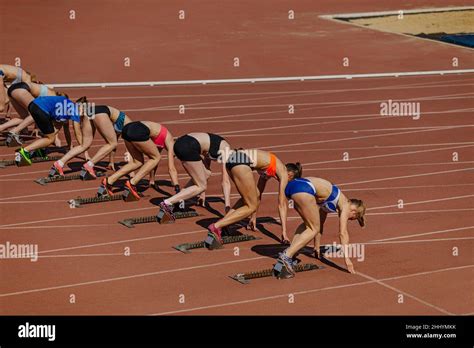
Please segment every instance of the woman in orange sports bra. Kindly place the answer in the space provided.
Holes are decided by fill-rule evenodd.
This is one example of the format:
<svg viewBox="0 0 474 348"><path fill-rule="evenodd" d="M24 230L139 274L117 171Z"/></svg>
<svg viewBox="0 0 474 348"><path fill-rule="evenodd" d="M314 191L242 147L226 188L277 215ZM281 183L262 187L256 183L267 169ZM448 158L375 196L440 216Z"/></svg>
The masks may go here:
<svg viewBox="0 0 474 348"><path fill-rule="evenodd" d="M99 190L99 194L105 193L112 196L112 185L120 178L138 169L136 174L129 180L125 184L125 188L138 199L141 199L136 186L142 178L157 167L161 159L161 153L165 148L168 153L168 168L171 179L176 191L179 191L178 177L174 162L174 140L172 134L162 125L158 123L149 121L138 121L128 123L123 127L122 134L126 147L132 158L132 160L112 175L103 179ZM148 161L144 162L144 154L148 157Z"/></svg>
<svg viewBox="0 0 474 348"><path fill-rule="evenodd" d="M222 228L229 226L250 216L249 227L254 230L256 223L256 214L266 183L270 178L274 178L279 181L278 207L282 229L282 243L290 243L286 232L287 208L287 200L285 196L285 189L288 181L299 175L294 164L285 164L272 153L266 151L254 149L250 150L239 149L234 151L230 154L226 163L226 169L234 183L241 196L230 211L221 219L208 227L209 232L208 236L222 245ZM257 171L260 175L257 185L252 171ZM209 249L213 242L206 240L206 245Z"/></svg>

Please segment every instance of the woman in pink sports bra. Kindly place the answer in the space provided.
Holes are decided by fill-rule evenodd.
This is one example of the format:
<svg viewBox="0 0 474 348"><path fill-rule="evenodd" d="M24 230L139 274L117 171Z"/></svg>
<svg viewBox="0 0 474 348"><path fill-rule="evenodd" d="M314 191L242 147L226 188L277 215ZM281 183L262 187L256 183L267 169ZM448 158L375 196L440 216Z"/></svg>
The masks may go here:
<svg viewBox="0 0 474 348"><path fill-rule="evenodd" d="M122 134L128 152L130 153L131 161L109 177L102 179L101 186L98 193L105 192L109 195L112 195L112 185L120 178L136 170L136 174L129 180L125 184L125 188L139 200L140 196L136 188L136 184L150 172L155 171L161 159L161 153L164 148L168 153L168 165L170 177L175 190L179 190L178 177L174 162L174 150L173 152L174 140L172 134L162 125L158 123L149 121L138 121L128 123L123 127ZM146 162L144 159L144 154L149 158Z"/></svg>

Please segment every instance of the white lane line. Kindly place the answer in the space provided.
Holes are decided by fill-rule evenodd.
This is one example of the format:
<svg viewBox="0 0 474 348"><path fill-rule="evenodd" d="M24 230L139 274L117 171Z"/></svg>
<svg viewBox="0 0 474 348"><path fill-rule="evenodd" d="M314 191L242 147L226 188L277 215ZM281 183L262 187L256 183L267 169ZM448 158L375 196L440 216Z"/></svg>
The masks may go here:
<svg viewBox="0 0 474 348"><path fill-rule="evenodd" d="M39 254L54 253L52 252L73 250L103 246L107 246L117 244L139 242L147 240L158 239L170 237L174 237L187 235L200 233L203 234L205 230L201 229L202 230L198 230L182 232L169 234L138 238L108 242L97 243L93 244L75 246L71 247L60 248L49 250L40 251Z"/></svg>
<svg viewBox="0 0 474 348"><path fill-rule="evenodd" d="M430 188L436 188L457 187L472 186L474 183L462 183L458 184L449 184L443 185L445 184L437 185L424 185L402 186L394 186L384 187L362 188L346 189L343 191L361 191L390 190L409 189Z"/></svg>
<svg viewBox="0 0 474 348"><path fill-rule="evenodd" d="M422 236L431 235L449 232L462 231L467 230L474 229L474 226L468 226L464 227L454 228L441 230L430 232L420 233L408 235L404 235L395 237L374 240L374 242L382 242L387 241L404 239L414 237Z"/></svg>
<svg viewBox="0 0 474 348"><path fill-rule="evenodd" d="M41 292L55 290L70 288L89 285L107 283L115 281L126 280L147 277L170 273L175 273L184 271L200 269L220 266L237 263L257 260L266 258L268 257L262 256L258 256L260 257L255 257L222 262L210 264L206 264L194 266L179 268L165 270L161 271L136 274L126 276L110 278L84 282L69 284L62 285L50 287L26 290L0 294L0 298Z"/></svg>
<svg viewBox="0 0 474 348"><path fill-rule="evenodd" d="M169 125L195 124L209 124L226 123L224 124L237 123L268 122L276 122L305 120L342 119L338 122L349 122L358 117L369 117L372 119L386 119L390 116L382 116L379 112L375 113L353 114L349 114L345 113L333 115L309 116L295 117L297 116L287 117L255 118L249 119L238 119L239 116L252 116L264 114L288 113L288 106L285 109L261 112L259 113L233 114L234 118L227 120L192 121L194 119L188 119L180 121L176 120L163 121L162 123ZM462 109L452 109L437 111L424 111L422 116L426 117L429 115L446 115L452 117L456 114L471 113L474 109L472 108L464 108ZM314 108L307 108L303 109L298 109L300 113L304 111L314 110ZM463 116L461 115L455 115L458 116ZM251 129L247 131L252 131Z"/></svg>
<svg viewBox="0 0 474 348"><path fill-rule="evenodd" d="M344 186L355 185L363 183L377 182L391 180L403 179L410 178L427 176L443 174L450 174L458 172L469 171L474 170L474 168L463 168L465 169L446 170L448 171L432 172L424 173L411 175L407 175L395 177L384 178L368 180L346 183L339 184L338 186Z"/></svg>
<svg viewBox="0 0 474 348"><path fill-rule="evenodd" d="M14 226L19 226L31 224L36 223L59 221L69 220L88 217L92 217L108 215L121 213L125 213L137 211L151 210L152 209L158 210L158 206L151 206L153 207L142 208L130 209L108 212L89 214L73 216L57 218L48 219L31 221L2 225L0 225L0 229L8 228Z"/></svg>
<svg viewBox="0 0 474 348"><path fill-rule="evenodd" d="M469 212L474 211L474 208L461 208L459 209L450 209L428 210L424 210L408 211L386 212L374 213L370 213L366 214L367 216L392 215L418 214L437 213L444 213L453 212L451 213Z"/></svg>
<svg viewBox="0 0 474 348"><path fill-rule="evenodd" d="M328 167L308 168L310 169L305 168L305 172L308 171L337 170L360 169L388 168L412 167L429 166L433 166L448 165L450 166L455 165L470 164L474 163L474 161L456 162L450 161L452 162L443 162L421 163L403 164L395 165L363 166L341 167Z"/></svg>
<svg viewBox="0 0 474 348"><path fill-rule="evenodd" d="M436 310L447 315L454 315L454 314L438 306L434 305L415 296L407 292L390 285L386 284L383 280L379 280L369 275L359 272L358 273L359 275L382 286L391 290L397 293L398 294L402 294L409 298L418 302L426 306Z"/></svg>
<svg viewBox="0 0 474 348"><path fill-rule="evenodd" d="M468 195L457 196L451 197L439 198L427 200L411 202L404 202L403 205L406 206L417 204L423 204L428 203L445 201L462 199L472 197L474 197L474 194L470 194ZM398 204L394 204L392 205L382 206L370 208L367 208L367 210L385 209L386 208L398 207Z"/></svg>
<svg viewBox="0 0 474 348"><path fill-rule="evenodd" d="M332 139L328 139L315 141L290 144L271 145L269 146L260 147L257 149L268 149L272 150L276 148L289 147L304 145L310 145L322 143L326 143L357 140L377 138L378 137L385 137L389 136L410 134L431 132L440 131L452 130L460 128L470 128L474 127L474 125L464 125L460 126L456 126L448 127L441 129L427 129L410 131L406 131L391 133L383 133L379 134L350 137ZM313 163L319 163L318 161ZM469 144L465 146L470 146Z"/></svg>
<svg viewBox="0 0 474 348"><path fill-rule="evenodd" d="M419 243L443 242L446 241L469 240L474 240L474 237L461 237L459 238L452 238L430 239L418 240L398 241L376 242L355 243L353 244L360 245L375 245L396 244ZM122 251L118 253L96 253L74 254L66 254L44 255L37 257L44 259L65 258L88 257L118 256L123 258L124 254ZM148 251L144 252L134 251L129 254L131 255L126 257L138 255L151 255L172 254L176 254L176 251L170 251ZM226 252L233 253L233 249L219 249L213 251L217 252ZM198 249L193 251L193 253L205 253L209 251ZM240 250L251 250L251 247L240 247ZM327 244L330 248L333 245Z"/></svg>
<svg viewBox="0 0 474 348"><path fill-rule="evenodd" d="M234 305L238 305L283 298L288 298L288 293L281 294L272 296L260 297L246 300L229 302L204 306L172 311L161 312L152 314L150 315L169 315L189 312L193 312L201 310L225 307ZM350 284L334 286L291 292L295 295L302 295L314 293L331 290L347 288L361 286L375 283L374 279ZM453 267L422 272L406 275L383 278L378 281L388 281L433 274L442 272L465 269L473 267L474 265L467 265L465 266Z"/></svg>
<svg viewBox="0 0 474 348"><path fill-rule="evenodd" d="M243 78L221 79L193 80L180 80L158 81L122 82L103 82L81 83L71 83L47 84L54 88L64 88L113 87L159 86L205 85L220 84L235 84L250 83L273 82L294 82L324 80L340 80L344 81L350 79L386 78L390 77L423 76L452 75L469 74L474 73L474 69L456 69L452 70L415 71L403 72L392 72L370 73L348 74L321 75L305 76L266 77L249 77Z"/></svg>
<svg viewBox="0 0 474 348"><path fill-rule="evenodd" d="M191 103L185 105L187 110L194 111L200 111L230 109L249 109L288 108L288 103L280 104L252 104L240 103L249 101L278 98L281 100L282 96L275 96L277 97L254 98L244 99L238 100ZM338 107L351 106L357 105L358 106L364 105L379 104L388 100L386 99L371 99L373 100L351 101L307 102L289 102L296 107L315 106L323 106L334 105ZM462 93L451 95L434 96L426 97L408 98L402 100L406 101L431 101L429 102L466 99L471 100L473 93L469 92L470 93ZM171 105L167 106L155 106L142 108L128 109L121 109L125 112L143 112L166 111L179 111L179 105ZM223 104L227 104L230 103L239 103L234 105L208 106L208 105ZM215 121L197 121L197 123L208 122L217 122ZM305 95L294 95L290 97L301 97ZM198 106L200 105L205 105L207 106ZM193 119L188 119L189 121Z"/></svg>
<svg viewBox="0 0 474 348"><path fill-rule="evenodd" d="M42 220L31 221L4 225L0 225L0 229L8 228L9 227L26 225L30 224L46 222L61 221L73 219L77 219L86 217L101 216L134 211L142 211L152 209L157 209L157 207L153 206L154 207L131 209L100 213L92 214L80 215ZM425 173L406 176L398 177L392 177L377 179L370 180L361 182L356 182L339 184L339 186L345 186L369 182L383 181L401 179L399 178L417 177L442 174L459 172L469 170L473 170L474 168L467 168L463 169L459 169L447 171ZM18 198L17 196L12 198Z"/></svg>
<svg viewBox="0 0 474 348"><path fill-rule="evenodd" d="M433 149L417 150L413 151L393 153L377 155L350 158L350 161L361 160L380 158L390 157L403 155L407 155L423 153L441 151L445 150L458 149L473 147L474 144L468 145L449 147L445 147ZM321 161L305 163L304 166L333 163L344 162L343 158L336 160ZM347 162L349 161L344 161Z"/></svg>
<svg viewBox="0 0 474 348"><path fill-rule="evenodd" d="M372 242L356 243L354 244L367 245L379 245L396 244L400 244L421 243L425 243L442 242L446 241L467 240L474 240L474 237L454 237L452 238L445 238L433 239L411 240L406 240L400 241L396 240L394 241L376 242ZM330 244L326 246L331 246Z"/></svg>
<svg viewBox="0 0 474 348"><path fill-rule="evenodd" d="M416 89L439 88L473 86L473 83L464 83L470 80L452 80L450 81L443 81L445 84L439 84L439 82L421 83L397 85L383 86L360 88L330 89L319 89L297 90L254 92L228 93L212 93L204 94L200 93L196 94L176 94L162 95L164 94L152 95L126 96L104 96L90 98L94 100L112 100L117 99L121 100L138 99L163 99L186 98L204 98L244 96L267 95L276 95L291 96L294 94L308 93L312 92L316 94L327 94L349 92L358 92L376 90L376 91L385 90Z"/></svg>

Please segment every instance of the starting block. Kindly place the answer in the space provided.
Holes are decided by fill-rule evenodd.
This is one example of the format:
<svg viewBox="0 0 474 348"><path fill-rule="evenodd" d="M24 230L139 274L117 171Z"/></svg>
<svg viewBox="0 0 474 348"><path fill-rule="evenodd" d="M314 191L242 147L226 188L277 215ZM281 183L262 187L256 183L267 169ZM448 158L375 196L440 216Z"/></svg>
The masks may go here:
<svg viewBox="0 0 474 348"><path fill-rule="evenodd" d="M85 181L92 180L96 179L85 170L81 170L81 172L77 174L68 175L62 176L58 175L45 177L35 180L35 182L43 186L44 186L49 183L62 182L64 181L81 180ZM105 175L105 173L103 172L96 172L97 177L101 177Z"/></svg>
<svg viewBox="0 0 474 348"><path fill-rule="evenodd" d="M123 200L127 202L130 202L136 201L140 200L138 199L127 189L125 189L122 194ZM143 197L143 195L139 195L142 197Z"/></svg>
<svg viewBox="0 0 474 348"><path fill-rule="evenodd" d="M160 212L156 215L140 217L126 219L119 221L119 223L129 228L134 228L134 225L139 224L150 223L154 223L156 222L162 224L166 224L174 222L169 219L170 218L164 219L162 213L161 209ZM189 210L187 211L177 211L174 213L175 219L180 219L193 217L200 216L197 212L193 210Z"/></svg>
<svg viewBox="0 0 474 348"><path fill-rule="evenodd" d="M9 135L6 139L5 141L5 145L8 147L17 147L22 145L23 144L20 139L18 142L19 138Z"/></svg>
<svg viewBox="0 0 474 348"><path fill-rule="evenodd" d="M260 278L272 277L273 276L278 278L276 279L284 279L276 270L275 272L275 267L278 263L274 267L274 268L257 271L246 273L241 273L230 276L230 278L236 280L242 284L246 284L250 283L250 280ZM315 270L324 269L324 266L319 266L315 264L300 264L293 267L294 271L298 273L298 272L302 272Z"/></svg>
<svg viewBox="0 0 474 348"><path fill-rule="evenodd" d="M257 240L261 239L261 238L253 236L254 235L242 234L244 235L230 236L225 236L221 239L223 239L223 244L228 244L248 241ZM173 248L181 252L186 253L190 253L192 249L205 248L206 246L206 242L204 241L197 241L199 242L190 243L186 243L175 246L173 246Z"/></svg>
<svg viewBox="0 0 474 348"><path fill-rule="evenodd" d="M22 166L24 166L29 165L22 159L18 165L16 160L12 160L0 161L0 168L4 168L4 167L17 165L21 167ZM32 159L32 163L50 162L59 160L62 157L56 156L51 156L47 158L34 158Z"/></svg>

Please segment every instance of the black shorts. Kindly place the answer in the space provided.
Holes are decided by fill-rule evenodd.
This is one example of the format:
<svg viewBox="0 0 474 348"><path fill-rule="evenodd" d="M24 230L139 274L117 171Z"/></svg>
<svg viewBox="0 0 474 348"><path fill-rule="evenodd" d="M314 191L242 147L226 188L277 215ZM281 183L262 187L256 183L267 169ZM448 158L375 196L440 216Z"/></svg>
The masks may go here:
<svg viewBox="0 0 474 348"><path fill-rule="evenodd" d="M122 136L124 140L131 142L144 142L150 140L150 129L146 125L138 121L134 121L136 122L131 122L124 126L122 132Z"/></svg>
<svg viewBox="0 0 474 348"><path fill-rule="evenodd" d="M24 82L20 82L12 84L10 87L9 87L7 92L9 97L13 97L11 95L14 90L19 89L24 89L31 93L31 92L30 88L28 84Z"/></svg>
<svg viewBox="0 0 474 348"><path fill-rule="evenodd" d="M55 132L55 128L52 120L49 114L44 111L37 105L33 102L31 102L28 106L28 110L33 118L35 122L36 125L44 135L51 134Z"/></svg>
<svg viewBox="0 0 474 348"><path fill-rule="evenodd" d="M220 149L220 146L221 142L225 140L224 138L218 135L212 133L208 133L208 134L210 138L209 157L214 160L217 160L220 156L221 154L219 153Z"/></svg>
<svg viewBox="0 0 474 348"><path fill-rule="evenodd" d="M184 161L202 161L201 154L201 148L200 144L197 139L189 135L185 135L178 138L175 143L173 148L176 156L179 160Z"/></svg>
<svg viewBox="0 0 474 348"><path fill-rule="evenodd" d="M226 163L226 167L228 171L230 171L235 167L241 165L245 165L250 167L251 169L251 164L252 164L251 160L247 155L246 153L238 151L234 151L229 157Z"/></svg>

